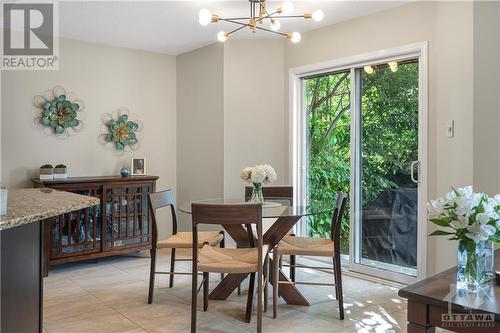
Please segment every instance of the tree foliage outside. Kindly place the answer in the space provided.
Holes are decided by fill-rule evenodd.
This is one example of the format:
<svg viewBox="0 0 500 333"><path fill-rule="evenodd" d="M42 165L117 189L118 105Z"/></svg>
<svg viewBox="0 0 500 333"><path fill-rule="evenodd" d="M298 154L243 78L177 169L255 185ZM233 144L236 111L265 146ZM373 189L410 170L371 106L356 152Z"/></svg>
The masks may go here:
<svg viewBox="0 0 500 333"><path fill-rule="evenodd" d="M397 72L392 72L387 65L374 67L374 72L370 75L361 70L361 80L362 138L361 142L362 160L362 207L366 207L371 203L386 189L396 189L402 186L413 186L410 179L410 164L418 157L418 64L414 62L399 64ZM308 196L311 204L329 202L334 203L336 199L336 192L341 190L349 194L350 180L350 160L351 156L350 133L351 114L350 109L350 88L351 80L349 72L341 72L308 79L306 83L308 170ZM326 215L309 217L309 231L313 237L330 237L331 216ZM348 253L349 245L349 206L342 220L342 241L341 248L343 253Z"/></svg>

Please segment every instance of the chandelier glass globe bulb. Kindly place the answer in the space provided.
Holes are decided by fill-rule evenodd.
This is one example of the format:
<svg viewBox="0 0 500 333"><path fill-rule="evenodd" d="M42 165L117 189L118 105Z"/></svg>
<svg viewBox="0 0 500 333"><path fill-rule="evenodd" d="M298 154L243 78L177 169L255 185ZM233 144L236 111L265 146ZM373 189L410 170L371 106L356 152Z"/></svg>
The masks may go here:
<svg viewBox="0 0 500 333"><path fill-rule="evenodd" d="M294 32L293 31L292 36L290 40L294 43L299 43L301 39L301 34L298 32Z"/></svg>
<svg viewBox="0 0 500 333"><path fill-rule="evenodd" d="M288 14L290 13L294 10L294 6L292 2L290 1L286 1L282 4L281 9L283 14Z"/></svg>
<svg viewBox="0 0 500 333"><path fill-rule="evenodd" d="M199 21L200 25L205 26L209 24L211 22L212 16L211 12L207 9L201 9L199 12Z"/></svg>
<svg viewBox="0 0 500 333"><path fill-rule="evenodd" d="M217 35L217 37L218 41L223 42L225 42L228 38L228 34L226 32L222 31L220 31Z"/></svg>
<svg viewBox="0 0 500 333"><path fill-rule="evenodd" d="M319 22L323 20L324 16L324 14L322 10L315 10L312 14L312 19L317 22Z"/></svg>
<svg viewBox="0 0 500 333"><path fill-rule="evenodd" d="M279 20L271 20L271 26L272 30L277 31L280 29L281 25Z"/></svg>

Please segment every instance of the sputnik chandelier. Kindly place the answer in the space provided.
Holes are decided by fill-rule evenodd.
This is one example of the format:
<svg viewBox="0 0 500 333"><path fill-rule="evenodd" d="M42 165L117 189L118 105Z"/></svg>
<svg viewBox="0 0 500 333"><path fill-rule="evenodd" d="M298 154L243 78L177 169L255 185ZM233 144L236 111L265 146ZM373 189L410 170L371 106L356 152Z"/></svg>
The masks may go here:
<svg viewBox="0 0 500 333"><path fill-rule="evenodd" d="M317 22L321 21L324 16L322 10L317 10L312 13L305 13L302 15L290 15L294 9L294 4L290 1L284 2L281 6L274 10L268 10L265 0L248 0L250 7L250 16L246 17L222 17L212 13L207 9L201 9L199 13L199 22L202 26L206 26L210 23L216 23L222 21L229 22L239 26L235 29L231 31L221 31L217 34L217 38L220 42L224 42L233 34L243 29L247 28L253 33L259 30L283 36L292 42L297 43L301 40L301 36L299 32L280 32L280 20L296 18L311 19ZM268 22L270 29L263 25Z"/></svg>

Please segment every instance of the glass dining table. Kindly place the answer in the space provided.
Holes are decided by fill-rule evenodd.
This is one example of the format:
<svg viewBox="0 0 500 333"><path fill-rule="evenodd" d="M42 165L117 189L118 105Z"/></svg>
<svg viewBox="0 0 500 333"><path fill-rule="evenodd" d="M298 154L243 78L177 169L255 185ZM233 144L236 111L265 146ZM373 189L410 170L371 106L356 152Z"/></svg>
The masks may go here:
<svg viewBox="0 0 500 333"><path fill-rule="evenodd" d="M263 204L262 212L264 233L263 236L263 242L271 248L275 246L281 241L283 237L289 234L296 223L302 218L307 216L330 213L334 210L335 203L327 204L317 204L305 206L297 205L291 205L289 200L281 198L279 199L270 199ZM224 278L210 294L208 299L219 300L226 300L240 284L247 278L248 274L228 274ZM288 304L309 306L309 303L303 295L280 269L279 274L279 280L285 283L280 283L279 294ZM236 243L238 247L250 247L247 231L244 225L223 225L224 230ZM187 202L180 206L179 210L184 213L191 214L192 203L216 204L218 205L225 204L229 205L246 203L241 199L226 199L218 198L216 199L209 199ZM247 315L245 321L250 322L252 303L250 296L247 305ZM269 281L275 281L272 277L273 272L270 269L270 274Z"/></svg>

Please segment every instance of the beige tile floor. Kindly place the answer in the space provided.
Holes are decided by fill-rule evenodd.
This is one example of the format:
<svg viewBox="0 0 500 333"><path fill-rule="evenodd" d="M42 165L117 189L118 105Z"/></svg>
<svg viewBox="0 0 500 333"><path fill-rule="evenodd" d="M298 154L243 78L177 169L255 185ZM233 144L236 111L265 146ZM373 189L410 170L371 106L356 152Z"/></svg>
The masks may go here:
<svg viewBox="0 0 500 333"><path fill-rule="evenodd" d="M80 263L52 268L44 283L44 330L49 333L89 333L190 332L190 276L176 276L174 289L168 288L167 275L157 275L154 304L147 305L149 257L147 252L101 260L95 263ZM334 298L333 287L298 286L310 301L311 306L288 306L280 299L278 318L273 320L271 310L264 314L264 332L406 332L406 301L397 296L397 288L390 287L349 276L343 276L346 314L344 321L339 320L337 303ZM254 316L251 325L243 322L246 298L245 292L240 297L235 293L226 301L210 301L208 312L198 311L198 332L254 332L256 321ZM298 275L298 280L331 280L333 276L313 271L301 271ZM167 270L169 265L169 251L160 251L158 262L159 270ZM178 270L189 271L190 262L177 262ZM211 288L221 280L219 274L213 274Z"/></svg>

